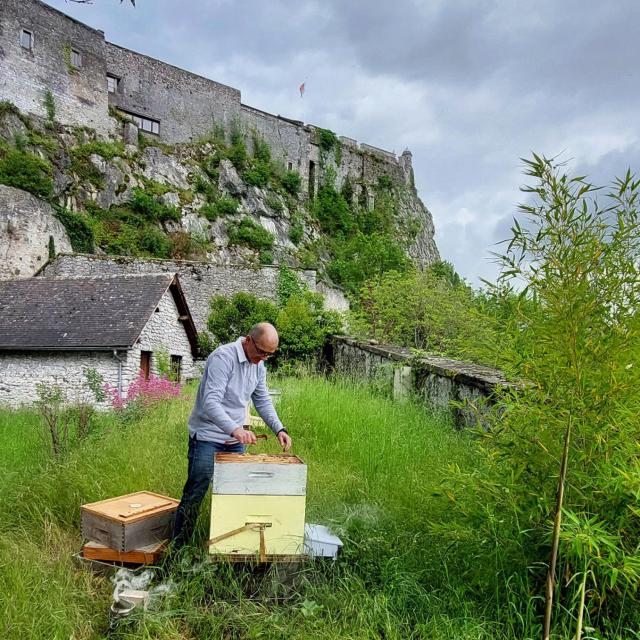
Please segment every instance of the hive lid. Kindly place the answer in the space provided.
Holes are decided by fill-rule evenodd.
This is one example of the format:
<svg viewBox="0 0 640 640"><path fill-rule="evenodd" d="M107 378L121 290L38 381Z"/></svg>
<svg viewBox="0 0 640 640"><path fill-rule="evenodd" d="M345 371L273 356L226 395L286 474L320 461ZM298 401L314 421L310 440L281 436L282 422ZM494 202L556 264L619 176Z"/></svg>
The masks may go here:
<svg viewBox="0 0 640 640"><path fill-rule="evenodd" d="M179 501L156 493L141 491L88 504L82 505L81 510L118 522L128 524L178 507Z"/></svg>
<svg viewBox="0 0 640 640"><path fill-rule="evenodd" d="M250 463L257 464L306 464L297 455L283 453L281 454L251 454L229 453L217 453L215 456L215 463L237 463L246 464Z"/></svg>

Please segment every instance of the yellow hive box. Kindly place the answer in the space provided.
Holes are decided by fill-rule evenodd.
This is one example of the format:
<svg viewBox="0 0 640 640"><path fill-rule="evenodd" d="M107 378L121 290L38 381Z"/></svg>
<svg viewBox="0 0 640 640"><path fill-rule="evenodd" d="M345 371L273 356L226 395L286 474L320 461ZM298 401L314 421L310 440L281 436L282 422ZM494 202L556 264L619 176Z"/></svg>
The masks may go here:
<svg viewBox="0 0 640 640"><path fill-rule="evenodd" d="M299 457L287 454L216 454L214 470L209 553L241 558L257 556L263 561L272 556L295 556L303 554L306 490L306 466Z"/></svg>

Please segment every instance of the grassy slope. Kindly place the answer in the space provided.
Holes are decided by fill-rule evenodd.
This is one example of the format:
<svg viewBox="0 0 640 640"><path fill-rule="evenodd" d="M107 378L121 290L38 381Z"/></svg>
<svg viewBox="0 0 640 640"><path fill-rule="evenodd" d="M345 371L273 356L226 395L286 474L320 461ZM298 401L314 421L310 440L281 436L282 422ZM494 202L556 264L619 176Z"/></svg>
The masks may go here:
<svg viewBox="0 0 640 640"><path fill-rule="evenodd" d="M110 637L145 638L486 638L499 636L464 590L463 582L446 563L446 550L432 543L426 531L428 520L441 517L446 506L433 492L446 477L448 464L472 464L467 438L432 419L417 407L392 403L363 390L318 379L288 380L279 384L284 390L279 412L295 438L294 452L302 456L309 465L307 522L332 523L345 542L345 550L336 566L308 569L299 576L285 603L273 601L272 596L282 594L286 581L268 574L251 587L259 597L250 601L245 595L250 574L204 563L196 573L177 564L169 577L179 585L162 610L111 631ZM3 454L0 474L0 593L9 596L0 598L0 637L14 638L98 638L107 634L111 583L76 567L70 557L79 547L79 504L144 488L179 497L185 476L186 422L192 401L186 400L157 408L142 420L126 426L113 423L101 434L72 451L62 463L46 465L33 433L38 423L25 417L1 421L0 448L14 442L8 461ZM25 467L30 456L35 468L29 475L7 473L8 464ZM206 514L202 515L199 538L206 536ZM277 450L273 440L258 450ZM17 438L22 429L29 437Z"/></svg>

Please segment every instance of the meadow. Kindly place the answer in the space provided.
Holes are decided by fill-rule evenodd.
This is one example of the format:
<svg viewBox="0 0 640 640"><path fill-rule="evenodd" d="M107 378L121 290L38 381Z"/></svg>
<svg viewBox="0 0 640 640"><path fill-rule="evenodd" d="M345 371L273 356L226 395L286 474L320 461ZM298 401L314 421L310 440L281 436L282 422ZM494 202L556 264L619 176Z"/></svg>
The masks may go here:
<svg viewBox="0 0 640 640"><path fill-rule="evenodd" d="M0 637L5 638L156 638L160 639L197 638L514 638L507 624L497 623L499 607L490 592L481 597L465 587L465 566L449 556L446 545L429 533L430 523L446 521L449 501L442 491L452 465L474 466L470 435L454 431L445 419L428 415L421 406L393 403L369 389L344 382L312 377L282 379L276 383L283 391L279 412L294 436L294 451L308 463L307 521L329 524L343 538L344 548L338 562L308 564L293 576L253 570L203 562L198 546L207 536L207 513L202 514L194 547L185 557L163 568L156 581L172 582L176 587L157 609L111 625L108 614L113 586L107 577L95 575L72 559L82 545L79 528L81 504L146 488L179 498L186 471L186 422L191 406L190 396L159 405L137 420L122 423L112 414L100 415L94 433L55 462L48 456L37 413L4 411L0 415L0 441L3 453L0 469ZM273 439L255 450L275 451L278 445Z"/></svg>

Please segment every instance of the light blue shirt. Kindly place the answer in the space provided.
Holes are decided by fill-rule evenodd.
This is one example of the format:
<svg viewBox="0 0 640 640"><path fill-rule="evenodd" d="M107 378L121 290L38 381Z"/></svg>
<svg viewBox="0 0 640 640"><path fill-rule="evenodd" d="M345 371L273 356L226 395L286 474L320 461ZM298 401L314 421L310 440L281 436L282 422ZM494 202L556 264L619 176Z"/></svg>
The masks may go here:
<svg viewBox="0 0 640 640"><path fill-rule="evenodd" d="M242 344L243 337L236 341L220 346L208 357L196 397L195 403L188 423L190 436L196 435L198 440L211 441L221 443L228 441L232 432L245 423L247 405L251 399L260 416L275 434L284 428L273 406L266 383L266 369L262 361L257 365L252 364L246 357Z"/></svg>

